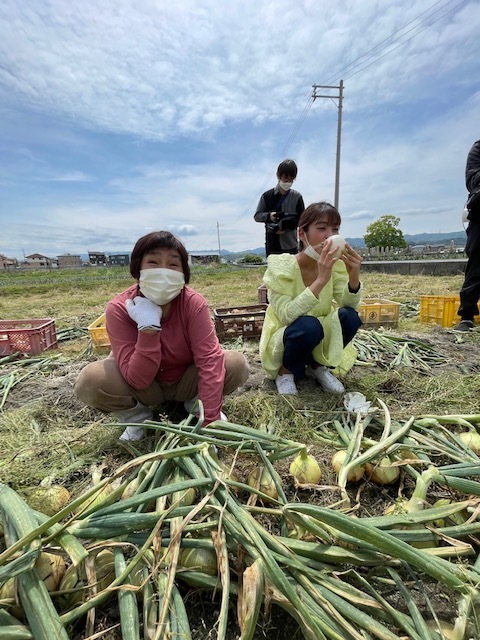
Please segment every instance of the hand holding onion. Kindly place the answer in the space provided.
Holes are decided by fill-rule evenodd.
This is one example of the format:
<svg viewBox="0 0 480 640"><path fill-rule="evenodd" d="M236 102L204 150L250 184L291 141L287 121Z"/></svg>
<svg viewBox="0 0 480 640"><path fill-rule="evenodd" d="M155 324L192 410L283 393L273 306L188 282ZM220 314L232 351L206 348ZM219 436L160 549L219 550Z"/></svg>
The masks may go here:
<svg viewBox="0 0 480 640"><path fill-rule="evenodd" d="M349 276L350 286L354 285L353 289L356 288L356 282L359 282L359 274L361 266L362 261L362 257L347 243L345 243L343 251L340 257L346 266L347 272Z"/></svg>
<svg viewBox="0 0 480 640"><path fill-rule="evenodd" d="M339 235L334 235L329 238L327 242L329 242L328 249L329 253L333 252L333 256L337 259L341 257L345 249L346 245L344 238Z"/></svg>

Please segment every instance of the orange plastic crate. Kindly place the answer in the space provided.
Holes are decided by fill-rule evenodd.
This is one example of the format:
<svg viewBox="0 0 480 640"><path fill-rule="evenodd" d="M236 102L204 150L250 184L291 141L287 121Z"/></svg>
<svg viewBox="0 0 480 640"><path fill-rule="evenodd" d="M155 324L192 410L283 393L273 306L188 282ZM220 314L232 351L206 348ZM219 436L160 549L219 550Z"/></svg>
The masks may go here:
<svg viewBox="0 0 480 640"><path fill-rule="evenodd" d="M235 337L252 338L260 337L262 330L265 317L265 312L267 308L268 304L259 304L250 306L226 308L219 308L214 310L214 319L216 332L220 341Z"/></svg>
<svg viewBox="0 0 480 640"><path fill-rule="evenodd" d="M37 355L49 349L57 348L58 344L54 319L46 318L41 319L0 320L0 356L9 355L18 352L29 355Z"/></svg>
<svg viewBox="0 0 480 640"><path fill-rule="evenodd" d="M433 295L424 295L420 297L420 322L427 323L437 324L449 328L461 321L458 315L458 311L460 304L460 299L458 295L435 296ZM476 316L474 319L475 324L480 324L480 317Z"/></svg>

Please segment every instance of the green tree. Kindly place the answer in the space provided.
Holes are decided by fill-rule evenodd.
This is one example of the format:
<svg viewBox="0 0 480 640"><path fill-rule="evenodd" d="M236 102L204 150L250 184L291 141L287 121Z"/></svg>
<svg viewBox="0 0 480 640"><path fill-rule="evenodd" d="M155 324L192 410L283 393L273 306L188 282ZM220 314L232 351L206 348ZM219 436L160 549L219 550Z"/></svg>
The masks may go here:
<svg viewBox="0 0 480 640"><path fill-rule="evenodd" d="M263 263L263 259L261 256L254 254L247 254L239 261L243 263L254 264L261 264Z"/></svg>
<svg viewBox="0 0 480 640"><path fill-rule="evenodd" d="M389 247L406 248L406 242L404 238L403 233L398 227L401 219L391 214L381 216L377 221L370 224L367 228L364 238L365 243L368 248L378 247L383 248Z"/></svg>

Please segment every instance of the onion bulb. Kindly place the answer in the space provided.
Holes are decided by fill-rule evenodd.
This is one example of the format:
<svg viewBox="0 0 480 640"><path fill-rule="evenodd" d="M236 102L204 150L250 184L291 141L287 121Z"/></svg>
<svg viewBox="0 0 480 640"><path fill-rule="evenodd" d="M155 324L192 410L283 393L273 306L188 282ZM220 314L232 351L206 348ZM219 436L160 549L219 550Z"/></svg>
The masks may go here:
<svg viewBox="0 0 480 640"><path fill-rule="evenodd" d="M182 567L205 573L212 576L217 574L217 558L215 552L209 549L197 548L189 548L182 551L180 558L180 563Z"/></svg>
<svg viewBox="0 0 480 640"><path fill-rule="evenodd" d="M276 500L278 496L276 485L270 473L266 467L258 467L248 476L247 483L248 485L260 491L269 497ZM281 483L280 476L274 471L277 482Z"/></svg>
<svg viewBox="0 0 480 640"><path fill-rule="evenodd" d="M419 456L411 450L410 449L406 449L400 448L397 453L399 457L403 460L419 460Z"/></svg>
<svg viewBox="0 0 480 640"><path fill-rule="evenodd" d="M87 509L89 510L98 508L101 506L106 506L110 503L107 502L111 496L114 490L111 484L106 484L100 491L96 493L94 498L86 501L85 504L88 505Z"/></svg>
<svg viewBox="0 0 480 640"><path fill-rule="evenodd" d="M24 613L22 608L19 604L19 598L17 588L17 580L13 577L7 580L7 581L0 585L0 600L8 600L12 602L5 603L8 608L9 613L13 616L20 619L24 618Z"/></svg>
<svg viewBox="0 0 480 640"><path fill-rule="evenodd" d="M302 449L300 453L295 458L290 465L289 469L290 475L292 475L297 483L302 484L318 484L322 474L319 465L313 456L307 453L307 449Z"/></svg>
<svg viewBox="0 0 480 640"><path fill-rule="evenodd" d="M466 447L470 449L476 454L480 454L480 435L476 431L472 431L468 431L460 434L459 438Z"/></svg>
<svg viewBox="0 0 480 640"><path fill-rule="evenodd" d="M40 553L35 565L39 578L42 579L49 592L58 590L59 585L65 573L66 567L64 559L59 555L43 552Z"/></svg>
<svg viewBox="0 0 480 640"><path fill-rule="evenodd" d="M31 508L41 512L48 516L54 515L64 507L71 499L71 495L66 487L59 485L53 485L46 487L40 486L30 490L27 490L25 500Z"/></svg>
<svg viewBox="0 0 480 640"><path fill-rule="evenodd" d="M398 467L393 467L390 458L387 456L380 460L377 464L366 463L365 467L369 479L376 484L385 485L394 483L398 478L400 473Z"/></svg>
<svg viewBox="0 0 480 640"><path fill-rule="evenodd" d="M347 454L346 450L338 450L333 456L331 460L331 464L334 471L338 475L344 463ZM363 478L365 471L365 467L362 465L358 465L353 468L348 472L347 477L347 481L352 482L357 482Z"/></svg>
<svg viewBox="0 0 480 640"><path fill-rule="evenodd" d="M77 566L73 565L68 567L62 579L58 590L62 591L77 590L64 594L62 598L61 606L69 609L74 607L85 601L89 594L87 572L84 561ZM94 566L96 586L97 593L105 589L112 583L115 577L114 553L108 549L103 549L94 556Z"/></svg>
<svg viewBox="0 0 480 640"><path fill-rule="evenodd" d="M330 243L330 251L335 250L334 257L339 258L343 252L345 248L345 240L339 235L334 235L329 237Z"/></svg>
<svg viewBox="0 0 480 640"><path fill-rule="evenodd" d="M421 510L423 507L423 501L417 501L417 499L412 498L409 500L405 498L400 498L385 508L384 513L385 516L405 515ZM426 540L424 541L412 541L408 543L413 547L419 549L428 548L433 548L437 546L436 540ZM397 525L393 526L394 529L409 530L414 530L420 528L425 528L425 526L420 524L419 525L413 524L411 525Z"/></svg>
<svg viewBox="0 0 480 640"><path fill-rule="evenodd" d="M191 487L191 488L173 492L171 495L171 504L176 504L176 506L188 506L192 505L195 500L196 496L195 488ZM181 482L187 479L185 475L184 475L177 469L172 479L172 483L176 483Z"/></svg>
<svg viewBox="0 0 480 640"><path fill-rule="evenodd" d="M446 640L456 640L458 636L455 632L455 628L452 624L445 621L439 620L438 625L435 620L428 620L426 623L428 628L437 632L441 631L442 637Z"/></svg>
<svg viewBox="0 0 480 640"><path fill-rule="evenodd" d="M125 500L133 497L136 493L140 485L140 480L139 476L134 477L127 485L124 490L121 496L121 500Z"/></svg>
<svg viewBox="0 0 480 640"><path fill-rule="evenodd" d="M454 513L447 517L447 519L452 521L457 525L462 525L468 520L469 516L466 511L463 510L458 512ZM452 500L444 498L440 498L433 505L434 508L438 507L445 506L452 504ZM434 520L433 524L438 528L448 526L444 519Z"/></svg>

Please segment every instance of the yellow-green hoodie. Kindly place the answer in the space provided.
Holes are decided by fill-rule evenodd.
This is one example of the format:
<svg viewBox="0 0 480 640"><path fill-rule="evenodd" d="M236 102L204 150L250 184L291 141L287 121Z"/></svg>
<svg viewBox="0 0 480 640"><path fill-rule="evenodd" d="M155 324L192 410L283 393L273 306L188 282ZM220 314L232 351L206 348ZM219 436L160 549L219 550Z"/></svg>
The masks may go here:
<svg viewBox="0 0 480 640"><path fill-rule="evenodd" d="M344 354L342 333L337 311L332 304L334 300L341 307L347 306L356 309L361 301L361 289L355 293L348 292L348 275L344 262L339 259L334 265L331 278L317 297L305 286L296 257L290 254L269 255L263 282L268 290L269 305L267 309L260 341L260 353L262 365L268 377L275 379L282 364L284 351L283 335L286 328L301 316L314 316L321 322L324 332L324 338L313 351L313 358L322 365L333 367L341 365Z"/></svg>

